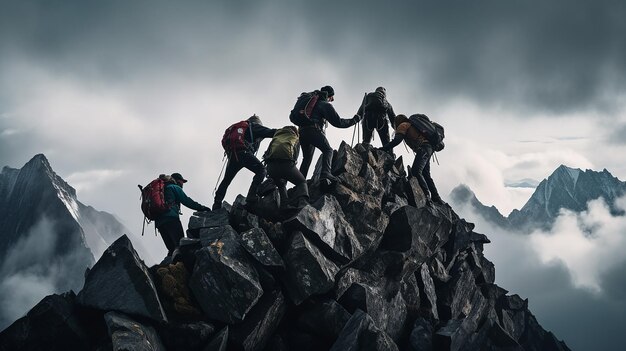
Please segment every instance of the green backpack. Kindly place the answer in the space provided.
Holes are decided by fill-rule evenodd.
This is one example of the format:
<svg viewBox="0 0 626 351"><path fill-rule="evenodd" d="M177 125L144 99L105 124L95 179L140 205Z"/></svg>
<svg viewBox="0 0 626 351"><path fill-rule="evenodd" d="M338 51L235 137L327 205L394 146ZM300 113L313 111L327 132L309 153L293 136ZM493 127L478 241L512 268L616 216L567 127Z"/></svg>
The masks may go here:
<svg viewBox="0 0 626 351"><path fill-rule="evenodd" d="M298 131L296 127L292 126L286 126L276 131L264 156L264 161L282 159L296 161L298 157L300 148Z"/></svg>

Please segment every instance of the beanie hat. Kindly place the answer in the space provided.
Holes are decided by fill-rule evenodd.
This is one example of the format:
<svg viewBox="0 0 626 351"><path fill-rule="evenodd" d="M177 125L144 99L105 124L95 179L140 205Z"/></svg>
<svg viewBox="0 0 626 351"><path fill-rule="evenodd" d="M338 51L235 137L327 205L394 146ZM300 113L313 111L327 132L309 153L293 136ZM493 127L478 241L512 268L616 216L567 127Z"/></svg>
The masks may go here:
<svg viewBox="0 0 626 351"><path fill-rule="evenodd" d="M386 90L385 88L381 86L381 87L376 88L376 90L374 91L382 93L383 96L386 96Z"/></svg>
<svg viewBox="0 0 626 351"><path fill-rule="evenodd" d="M253 116L249 117L247 121L251 123L260 124L258 125L263 125L261 120L260 117L255 114Z"/></svg>
<svg viewBox="0 0 626 351"><path fill-rule="evenodd" d="M334 95L334 89L330 86L328 85L321 88L320 91L325 92L327 93L327 97L335 96Z"/></svg>

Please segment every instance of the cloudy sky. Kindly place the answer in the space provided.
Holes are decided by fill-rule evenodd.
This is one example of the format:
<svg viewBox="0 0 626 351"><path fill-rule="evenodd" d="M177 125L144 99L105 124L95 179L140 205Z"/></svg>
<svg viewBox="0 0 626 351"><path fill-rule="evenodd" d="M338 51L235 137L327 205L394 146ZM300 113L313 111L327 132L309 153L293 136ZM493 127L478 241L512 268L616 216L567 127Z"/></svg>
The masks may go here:
<svg viewBox="0 0 626 351"><path fill-rule="evenodd" d="M446 146L432 172L444 198L458 183L468 184L485 204L497 206L503 213L522 206L533 190L507 188L504 184L526 178L542 180L561 164L586 169L607 170L622 180L626 179L626 79L626 4L622 1L571 2L473 1L400 1L391 6L381 1L338 1L326 4L307 1L16 1L0 0L0 164L19 168L37 153L45 153L56 172L76 188L81 202L115 214L133 231L141 232L137 184L145 184L160 173L180 172L191 181L184 187L191 197L209 206L222 164L221 135L227 126L256 112L269 127L287 126L289 112L298 94L330 83L336 90L336 110L347 119L355 113L364 93L382 84L397 114L425 113L446 127ZM231 187L226 200L245 191L253 175L242 171ZM546 327L564 338L574 332L559 327L559 316L545 309ZM352 138L352 129L328 129L332 146ZM160 258L166 251L159 238L146 235L144 243ZM532 300L542 287L523 292ZM395 151L413 160L402 146Z"/></svg>

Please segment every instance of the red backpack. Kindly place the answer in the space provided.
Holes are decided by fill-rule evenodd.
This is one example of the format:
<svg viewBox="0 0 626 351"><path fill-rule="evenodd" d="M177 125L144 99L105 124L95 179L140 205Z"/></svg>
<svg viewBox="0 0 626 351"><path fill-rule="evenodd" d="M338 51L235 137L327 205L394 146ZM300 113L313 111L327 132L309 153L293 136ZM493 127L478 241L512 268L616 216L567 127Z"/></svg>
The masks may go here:
<svg viewBox="0 0 626 351"><path fill-rule="evenodd" d="M242 121L232 125L226 129L222 139L222 145L224 149L227 153L236 153L240 151L246 150L248 147L248 143L245 139L245 135L249 128L249 121Z"/></svg>
<svg viewBox="0 0 626 351"><path fill-rule="evenodd" d="M158 178L150 182L147 186L143 187L139 186L141 193L141 209L147 219L154 220L166 212L171 208L172 204L166 202L164 191L166 185L174 183L174 180L169 175L161 174Z"/></svg>

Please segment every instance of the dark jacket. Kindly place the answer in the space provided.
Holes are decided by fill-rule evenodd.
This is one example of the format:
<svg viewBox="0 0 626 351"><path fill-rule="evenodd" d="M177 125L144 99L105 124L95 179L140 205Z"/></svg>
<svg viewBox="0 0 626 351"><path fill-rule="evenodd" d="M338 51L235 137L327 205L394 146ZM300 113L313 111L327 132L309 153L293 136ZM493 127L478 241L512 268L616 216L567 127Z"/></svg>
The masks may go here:
<svg viewBox="0 0 626 351"><path fill-rule="evenodd" d="M325 124L326 121L332 125L338 128L348 128L352 126L357 123L357 120L353 118L349 119L344 119L340 117L334 108L332 104L326 101L318 101L313 110L311 114L311 125L314 125L321 129Z"/></svg>
<svg viewBox="0 0 626 351"><path fill-rule="evenodd" d="M362 116L369 121L374 120L382 120L386 118L392 123L395 118L395 113L392 106L383 94L379 92L372 92L374 93L367 94L357 112L358 115ZM367 101L370 94L375 94L382 95L383 103L383 108L371 106Z"/></svg>
<svg viewBox="0 0 626 351"><path fill-rule="evenodd" d="M265 138L272 138L277 129L271 129L257 123L250 123L249 129L245 136L245 140L248 142L250 147L248 151L252 153L256 153L260 145L261 140Z"/></svg>
<svg viewBox="0 0 626 351"><path fill-rule="evenodd" d="M186 195L182 188L177 184L167 184L164 190L165 203L172 204L169 210L160 216L154 221L157 228L164 223L179 218L180 210L180 205L182 204L191 209L198 211L202 210L204 206L195 201Z"/></svg>

